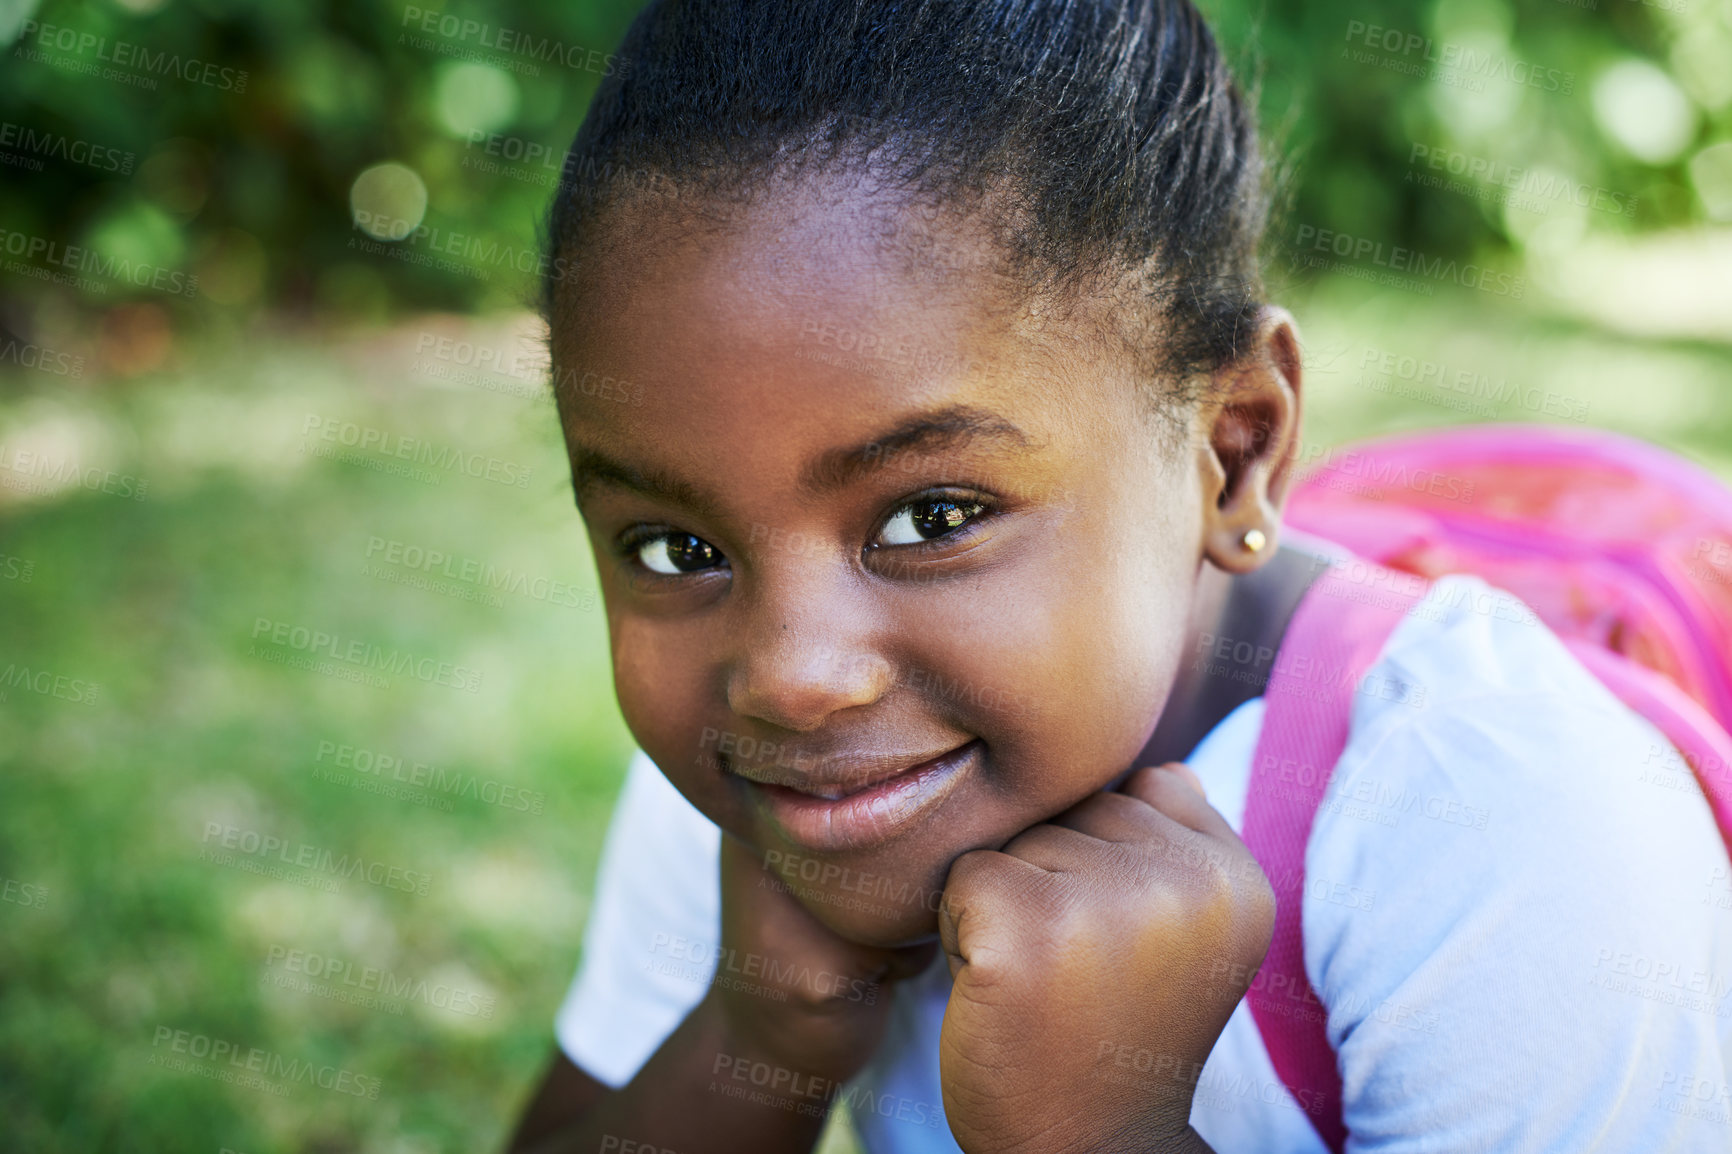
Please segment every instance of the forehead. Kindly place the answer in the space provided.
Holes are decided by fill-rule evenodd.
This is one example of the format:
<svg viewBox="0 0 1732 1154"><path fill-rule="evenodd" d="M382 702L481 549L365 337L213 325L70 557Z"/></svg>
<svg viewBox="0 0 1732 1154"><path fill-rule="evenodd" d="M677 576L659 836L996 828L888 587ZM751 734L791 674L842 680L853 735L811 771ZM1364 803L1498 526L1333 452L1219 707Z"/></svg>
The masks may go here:
<svg viewBox="0 0 1732 1154"><path fill-rule="evenodd" d="M1102 377L1110 373L1065 324L1055 323L1004 275L1000 255L982 227L964 217L926 211L916 202L852 182L819 182L771 187L749 202L702 214L660 204L625 211L603 259L580 269L581 280L559 302L552 336L567 433L576 441L648 448L670 465L691 454L742 451L774 431L781 445L803 438L810 446L889 426L908 414L960 405L1003 414L1025 428L1061 417L1074 421L1113 393ZM611 377L627 382L624 404L572 385Z"/></svg>
<svg viewBox="0 0 1732 1154"><path fill-rule="evenodd" d="M1017 294L1000 269L1002 261L976 220L951 212L941 213L852 176L802 180L780 179L729 199L638 196L609 211L600 239L556 294L555 353L604 348L639 321L681 310L690 329L754 322L768 336L789 316L856 331L868 323L888 324L907 336L973 338L979 343L1007 336L1015 327Z"/></svg>

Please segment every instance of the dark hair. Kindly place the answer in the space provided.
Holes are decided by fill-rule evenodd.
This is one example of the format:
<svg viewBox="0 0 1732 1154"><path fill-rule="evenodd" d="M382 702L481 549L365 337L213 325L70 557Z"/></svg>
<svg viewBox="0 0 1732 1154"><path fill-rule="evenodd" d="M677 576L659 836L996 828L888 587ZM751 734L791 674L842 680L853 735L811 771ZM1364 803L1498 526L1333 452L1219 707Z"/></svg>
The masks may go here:
<svg viewBox="0 0 1732 1154"><path fill-rule="evenodd" d="M1238 356L1263 297L1257 256L1268 208L1254 118L1204 21L1189 0L653 0L632 25L572 145L547 225L552 254L543 299L551 320L559 286L600 238L597 227L615 204L673 189L682 203L746 195L774 176L837 163L854 163L939 206L983 208L1010 266L1031 289L1090 287L1115 292L1114 327L1145 366L1170 379L1217 367Z"/></svg>

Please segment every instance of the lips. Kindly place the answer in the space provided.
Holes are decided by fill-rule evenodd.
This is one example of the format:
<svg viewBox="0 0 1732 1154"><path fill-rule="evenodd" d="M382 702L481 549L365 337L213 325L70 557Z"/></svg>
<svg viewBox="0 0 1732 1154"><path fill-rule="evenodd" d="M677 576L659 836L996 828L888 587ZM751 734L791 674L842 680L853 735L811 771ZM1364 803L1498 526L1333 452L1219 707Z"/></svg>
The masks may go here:
<svg viewBox="0 0 1732 1154"><path fill-rule="evenodd" d="M771 786L829 800L836 800L879 785L899 776L917 771L955 752L956 748L921 754L899 755L840 755L818 756L780 751L774 764L738 764L725 753L718 754L725 771L760 785Z"/></svg>
<svg viewBox="0 0 1732 1154"><path fill-rule="evenodd" d="M743 784L756 810L785 840L822 853L861 849L892 839L937 807L960 783L979 759L983 749L978 739L935 755L838 757L814 761L812 772L797 772L803 761L793 766L734 766L723 760L724 769Z"/></svg>

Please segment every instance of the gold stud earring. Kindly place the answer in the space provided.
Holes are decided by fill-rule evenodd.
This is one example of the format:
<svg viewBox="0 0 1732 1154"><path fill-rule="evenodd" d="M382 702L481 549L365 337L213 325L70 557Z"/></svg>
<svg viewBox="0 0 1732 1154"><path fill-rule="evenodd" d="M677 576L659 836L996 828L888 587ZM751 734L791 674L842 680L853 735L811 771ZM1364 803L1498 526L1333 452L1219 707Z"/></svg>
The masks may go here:
<svg viewBox="0 0 1732 1154"><path fill-rule="evenodd" d="M1253 528L1246 531L1242 538L1242 545L1248 552L1255 553L1260 552L1267 543L1267 536L1259 529Z"/></svg>

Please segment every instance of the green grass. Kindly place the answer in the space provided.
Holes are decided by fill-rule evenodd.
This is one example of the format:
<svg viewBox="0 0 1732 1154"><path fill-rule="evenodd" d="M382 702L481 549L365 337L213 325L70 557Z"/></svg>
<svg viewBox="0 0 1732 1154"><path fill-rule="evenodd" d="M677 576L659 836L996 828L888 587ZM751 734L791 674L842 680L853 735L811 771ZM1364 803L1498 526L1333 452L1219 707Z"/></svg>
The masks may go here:
<svg viewBox="0 0 1732 1154"><path fill-rule="evenodd" d="M412 369L419 322L389 333L214 336L150 379L97 385L27 374L5 378L0 425L7 462L23 447L148 479L142 501L84 490L21 496L16 471L0 480L0 663L99 684L93 704L10 687L0 705L0 879L45 889L41 905L0 902L0 1113L10 1149L41 1151L435 1152L496 1148L547 1052L551 1015L575 967L601 833L631 745L612 698L601 614L506 592L498 606L389 582L366 572L372 539L402 542L594 591L593 571L566 485L552 412L547 404L434 381ZM1359 379L1367 348L1440 360L1459 370L1515 376L1588 405L1589 423L1631 430L1732 476L1732 352L1717 343L1631 341L1500 301L1399 300L1351 282L1322 285L1299 304L1311 354L1309 435L1317 444L1471 417L1430 400L1379 392ZM444 472L433 485L306 454L302 434L309 414L477 452L533 470L522 488ZM253 652L260 618L479 670L477 693L394 675L383 689L269 661ZM424 896L349 878L335 894L200 859L211 822L431 876ZM152 1064L160 1029L181 1030L380 1080L377 1101L299 1083L282 1096ZM407 1001L400 1014L267 985L275 948L305 950L494 999L490 1018ZM358 746L544 796L540 814L457 796L447 811L317 778L321 742ZM436 321L500 344L499 323ZM7 556L31 564L29 580L8 575Z"/></svg>

